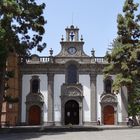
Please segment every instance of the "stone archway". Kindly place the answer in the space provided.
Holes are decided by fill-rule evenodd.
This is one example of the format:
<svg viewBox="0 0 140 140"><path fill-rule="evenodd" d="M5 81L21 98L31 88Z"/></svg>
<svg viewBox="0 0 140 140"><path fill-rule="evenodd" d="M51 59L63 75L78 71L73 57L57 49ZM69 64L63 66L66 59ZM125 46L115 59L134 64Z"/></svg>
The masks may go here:
<svg viewBox="0 0 140 140"><path fill-rule="evenodd" d="M103 124L106 125L114 125L115 120L114 113L114 107L110 105L108 105L104 107L103 112Z"/></svg>
<svg viewBox="0 0 140 140"><path fill-rule="evenodd" d="M31 125L40 125L41 121L41 110L39 106L35 105L31 106L29 110L29 115L28 113L29 117L28 115L28 122L29 120L28 124Z"/></svg>
<svg viewBox="0 0 140 140"><path fill-rule="evenodd" d="M79 123L79 105L76 101L72 100L70 100L66 102L65 105L65 125L70 124L74 125L78 125Z"/></svg>
<svg viewBox="0 0 140 140"><path fill-rule="evenodd" d="M67 84L63 84L61 88L61 114L62 118L61 116L62 125L68 124L70 122L71 124L75 124L82 125L83 123L83 89L81 84L73 84L75 85ZM72 116L76 115L80 117L78 118L77 116L77 121L76 121L71 123L70 121L68 122L64 121L67 119L65 119L66 115L69 115L68 111L69 112L70 112ZM70 105L74 104L76 110L75 114L73 111L72 113L72 107L68 108L68 106L72 106Z"/></svg>
<svg viewBox="0 0 140 140"><path fill-rule="evenodd" d="M101 107L101 123L105 125L116 125L118 121L117 113L118 115L117 109L117 105L118 103L116 95L112 94L104 94L102 95L101 96L101 103L100 101Z"/></svg>
<svg viewBox="0 0 140 140"><path fill-rule="evenodd" d="M29 93L26 97L26 123L29 125L36 125L43 124L43 112L44 96L40 93L35 93L37 94L33 93ZM37 118L34 118L32 117L36 115L34 114L40 114L35 117ZM38 119L38 124L37 122Z"/></svg>

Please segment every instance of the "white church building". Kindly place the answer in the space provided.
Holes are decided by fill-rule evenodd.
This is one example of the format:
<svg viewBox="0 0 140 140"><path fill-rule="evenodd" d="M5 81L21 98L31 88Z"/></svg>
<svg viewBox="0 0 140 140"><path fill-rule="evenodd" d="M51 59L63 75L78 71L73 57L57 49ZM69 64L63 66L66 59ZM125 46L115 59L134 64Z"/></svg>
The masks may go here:
<svg viewBox="0 0 140 140"><path fill-rule="evenodd" d="M98 121L103 125L116 125L125 124L127 115L127 91L123 86L117 95L112 92L112 83L115 77L115 73L111 75L105 79L104 77L103 70L107 63L104 59L104 57L95 57L93 49L91 57L84 52L84 42L82 37L83 36L79 37L79 28L72 26L65 28L66 34L66 38L61 37L61 50L59 54L53 57L53 52L54 51L50 50L50 56L46 56L44 57L36 55L32 55L26 62L22 64L21 69L21 82L20 84L21 88L21 92L20 119L21 123L29 125L69 125L97 125Z"/></svg>

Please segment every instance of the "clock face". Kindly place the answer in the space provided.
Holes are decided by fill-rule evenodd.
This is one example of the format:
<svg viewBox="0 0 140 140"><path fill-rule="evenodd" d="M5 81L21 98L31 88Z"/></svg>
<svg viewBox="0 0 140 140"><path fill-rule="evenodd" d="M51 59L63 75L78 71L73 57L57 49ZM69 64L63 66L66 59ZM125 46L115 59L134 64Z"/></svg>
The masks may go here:
<svg viewBox="0 0 140 140"><path fill-rule="evenodd" d="M71 55L75 54L77 50L76 49L75 47L71 47L69 48L68 49L68 53L72 54Z"/></svg>

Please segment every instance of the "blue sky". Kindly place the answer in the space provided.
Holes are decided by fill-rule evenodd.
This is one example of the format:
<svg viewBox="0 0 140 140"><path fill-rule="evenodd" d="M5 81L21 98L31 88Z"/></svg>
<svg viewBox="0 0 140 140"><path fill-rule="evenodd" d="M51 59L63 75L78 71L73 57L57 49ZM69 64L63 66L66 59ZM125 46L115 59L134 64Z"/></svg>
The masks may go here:
<svg viewBox="0 0 140 140"><path fill-rule="evenodd" d="M93 47L95 50L95 55L98 56L104 56L107 50L107 49L117 34L117 21L116 23L118 13L122 13L122 8L125 1L126 0L68 0L36 0L40 3L43 3L42 2L46 3L46 8L44 12L44 15L47 20L47 24L45 26L46 32L43 38L44 38L43 41L47 43L47 47L41 54L39 53L37 54L45 56L49 54L49 50L51 47L54 51L54 55L58 54L60 52L61 48L60 43L62 34L65 38L65 29L68 25L68 27L73 24L75 27L76 26L80 29L79 33L83 35L84 41L85 42L84 47L84 51L89 55L91 55L91 51ZM135 0L135 2L139 2L140 4L140 0ZM38 52L34 50L33 53L34 53Z"/></svg>

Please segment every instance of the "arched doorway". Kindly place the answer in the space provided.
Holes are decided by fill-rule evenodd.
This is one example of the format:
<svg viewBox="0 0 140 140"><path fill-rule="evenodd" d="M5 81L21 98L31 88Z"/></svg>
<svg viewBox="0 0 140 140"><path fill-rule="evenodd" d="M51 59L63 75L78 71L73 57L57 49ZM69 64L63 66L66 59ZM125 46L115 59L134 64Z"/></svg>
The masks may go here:
<svg viewBox="0 0 140 140"><path fill-rule="evenodd" d="M29 119L28 123L29 121L29 125L40 125L41 119L41 110L39 106L35 105L33 106L31 106L29 110L29 116L28 121Z"/></svg>
<svg viewBox="0 0 140 140"><path fill-rule="evenodd" d="M70 101L66 102L65 107L65 125L70 124L74 125L78 125L79 123L79 105L76 101L72 100L68 100Z"/></svg>
<svg viewBox="0 0 140 140"><path fill-rule="evenodd" d="M114 107L110 105L108 105L104 107L103 112L103 123L106 125L114 125Z"/></svg>

